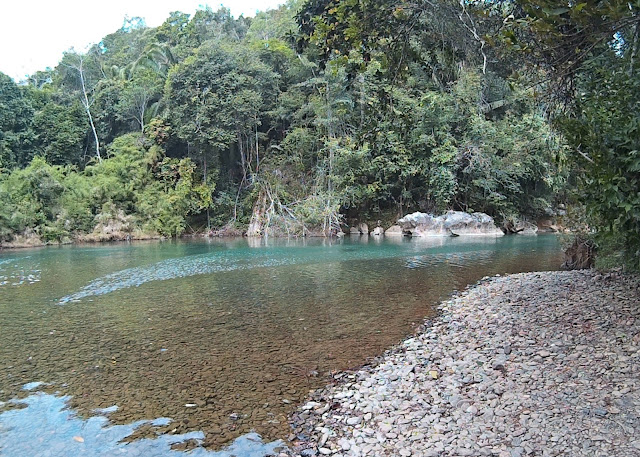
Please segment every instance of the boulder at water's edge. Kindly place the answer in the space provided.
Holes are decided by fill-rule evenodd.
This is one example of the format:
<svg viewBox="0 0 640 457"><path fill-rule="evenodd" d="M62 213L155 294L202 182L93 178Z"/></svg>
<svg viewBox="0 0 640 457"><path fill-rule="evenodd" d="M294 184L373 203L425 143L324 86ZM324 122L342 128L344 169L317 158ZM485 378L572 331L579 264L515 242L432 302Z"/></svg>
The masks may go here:
<svg viewBox="0 0 640 457"><path fill-rule="evenodd" d="M493 218L484 213L469 213L458 211L450 211L440 216L434 216L426 213L416 212L405 216L398 220L398 224L402 230L403 233L418 237L437 236L470 236L474 235L491 236L502 236L503 232L495 225Z"/></svg>
<svg viewBox="0 0 640 457"><path fill-rule="evenodd" d="M385 231L385 236L402 236L403 232L402 228L398 225L394 225L390 227Z"/></svg>
<svg viewBox="0 0 640 457"><path fill-rule="evenodd" d="M351 227L349 233L352 235L369 235L369 229L367 224L363 222L358 223L358 224Z"/></svg>

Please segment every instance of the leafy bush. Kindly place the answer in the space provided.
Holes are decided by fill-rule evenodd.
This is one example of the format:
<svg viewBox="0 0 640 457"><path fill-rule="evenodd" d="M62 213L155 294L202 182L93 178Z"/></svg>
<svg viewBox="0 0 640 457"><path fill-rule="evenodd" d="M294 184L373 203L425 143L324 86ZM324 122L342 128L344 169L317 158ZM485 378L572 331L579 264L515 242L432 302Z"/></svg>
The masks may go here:
<svg viewBox="0 0 640 457"><path fill-rule="evenodd" d="M573 115L560 120L559 125L569 140L581 154L582 163L585 170L581 186L591 225L597 230L597 241L601 248L598 252L610 262L617 258L618 265L640 270L640 123L638 119L638 108L640 104L640 75L628 71L628 62L612 52L601 57L593 66L597 69L581 77L580 92Z"/></svg>

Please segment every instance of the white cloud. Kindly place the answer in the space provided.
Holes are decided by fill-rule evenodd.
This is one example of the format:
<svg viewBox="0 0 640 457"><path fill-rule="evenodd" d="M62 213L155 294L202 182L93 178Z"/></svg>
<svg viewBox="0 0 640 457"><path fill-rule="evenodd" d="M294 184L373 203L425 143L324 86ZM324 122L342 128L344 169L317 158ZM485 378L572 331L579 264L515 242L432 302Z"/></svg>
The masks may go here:
<svg viewBox="0 0 640 457"><path fill-rule="evenodd" d="M0 71L9 75L17 81L36 71L55 66L65 51L72 47L81 50L120 28L125 17L143 17L147 25L152 27L160 25L168 16L171 11L181 11L192 15L197 8L207 4L201 0L111 0L107 2L95 2L84 0L37 0L33 1L17 0L1 0L0 13ZM253 16L259 10L277 7L283 0L228 0L224 2L234 16ZM222 3L208 4L215 10Z"/></svg>

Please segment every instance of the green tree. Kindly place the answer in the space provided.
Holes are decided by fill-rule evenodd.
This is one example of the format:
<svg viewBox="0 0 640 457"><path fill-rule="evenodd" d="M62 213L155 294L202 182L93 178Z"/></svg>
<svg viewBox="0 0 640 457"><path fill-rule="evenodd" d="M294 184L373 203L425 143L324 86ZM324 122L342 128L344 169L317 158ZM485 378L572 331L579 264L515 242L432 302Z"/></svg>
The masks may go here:
<svg viewBox="0 0 640 457"><path fill-rule="evenodd" d="M24 166L28 163L33 155L33 133L32 129L33 117L33 109L28 99L10 77L0 72L0 167Z"/></svg>
<svg viewBox="0 0 640 457"><path fill-rule="evenodd" d="M55 95L49 87L40 90L35 89L30 93L31 97L41 97L41 102L33 104L38 106L34 116L33 128L35 135L35 150L46 159L48 163L56 165L77 164L83 162L84 146L88 127L85 113L79 101L72 100L65 103L59 103L54 100Z"/></svg>
<svg viewBox="0 0 640 457"><path fill-rule="evenodd" d="M229 9L222 6L216 11L207 6L203 9L197 10L190 22L185 28L185 34L188 38L189 45L194 49L199 47L208 40L217 40L238 41L242 39L246 34L250 21L242 16L234 19Z"/></svg>
<svg viewBox="0 0 640 457"><path fill-rule="evenodd" d="M134 121L141 132L143 132L145 127L145 123L149 120L149 116L157 113L157 103L161 95L162 81L158 74L150 70L138 68L134 73L132 78L124 82L120 98L116 104L115 108L117 113L116 117L124 121Z"/></svg>
<svg viewBox="0 0 640 457"><path fill-rule="evenodd" d="M27 229L32 229L47 241L59 238L62 234L59 216L61 212L60 197L64 191L64 187L62 183L64 176L64 168L49 165L42 157L35 157L27 167L15 170L0 181L0 194L4 194L3 206L6 205L7 210L4 215L5 223L13 233L19 233Z"/></svg>
<svg viewBox="0 0 640 457"><path fill-rule="evenodd" d="M214 158L216 167L225 161L230 169L235 166L235 160L231 159L232 145L236 145L239 152L243 174L250 161L247 151L251 151L257 169L260 160L257 128L261 121L261 114L267 103L274 101L277 93L277 76L248 48L238 46L234 48L212 41L202 46L195 54L170 71L165 90L165 99L168 117L177 136L191 146L202 159L204 176L207 183L211 173L207 159L210 154Z"/></svg>
<svg viewBox="0 0 640 457"><path fill-rule="evenodd" d="M640 269L640 215L638 208L640 189L640 163L637 156L638 146L638 110L640 98L637 56L639 47L640 5L636 2L615 1L607 2L551 2L544 0L516 1L518 18L504 35L507 42L531 61L546 77L550 94L563 103L555 118L556 123L568 139L576 160L583 167L581 200L586 204L589 211L591 227L597 229L599 241L613 249L603 251L604 256L617 252L623 256L617 263L625 263L633 268Z"/></svg>
<svg viewBox="0 0 640 457"><path fill-rule="evenodd" d="M77 94L79 100L83 107L88 119L93 136L95 149L96 158L101 161L100 143L92 111L92 106L94 102L94 91L100 79L100 71L99 66L95 60L88 56L77 53L73 51L66 52L58 67L61 77L61 81L62 85Z"/></svg>
<svg viewBox="0 0 640 457"><path fill-rule="evenodd" d="M601 253L603 257L609 256L611 265L625 264L635 270L640 269L640 124L638 117L640 105L640 77L628 73L629 63L613 51L610 55L601 55L593 64L598 66L588 74L581 75L577 83L579 94L570 115L558 119L558 124L568 139L584 168L582 196L587 206L590 225L598 229L598 239L603 248Z"/></svg>
<svg viewBox="0 0 640 457"><path fill-rule="evenodd" d="M284 5L280 5L278 8L265 11L259 11L253 19L247 32L247 38L251 40L268 41L274 39L284 40L292 36L297 27L295 16L296 12L302 7L303 0L288 0Z"/></svg>

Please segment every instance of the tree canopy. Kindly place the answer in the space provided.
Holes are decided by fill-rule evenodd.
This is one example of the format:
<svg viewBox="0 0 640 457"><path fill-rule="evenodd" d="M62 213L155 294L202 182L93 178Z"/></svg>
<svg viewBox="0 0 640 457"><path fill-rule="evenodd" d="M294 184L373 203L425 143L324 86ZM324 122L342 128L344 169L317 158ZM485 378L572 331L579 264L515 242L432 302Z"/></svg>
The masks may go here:
<svg viewBox="0 0 640 457"><path fill-rule="evenodd" d="M338 230L340 224L361 220L389 222L409 211L485 211L503 223L557 216L567 204L589 207L589 226L625 244L624 255L637 263L639 244L637 129L638 97L638 4L631 2L553 2L545 0L507 0L498 2L325 0L292 0L278 9L259 13L255 18L232 17L228 9L201 9L192 16L174 11L160 27L150 28L136 17L83 53L69 50L56 68L38 72L19 84L0 74L0 191L6 198L0 212L0 234L5 240L28 229L53 240L89 232L106 218L120 215L137 228L173 235L207 226L263 229L269 223L291 234Z"/></svg>

